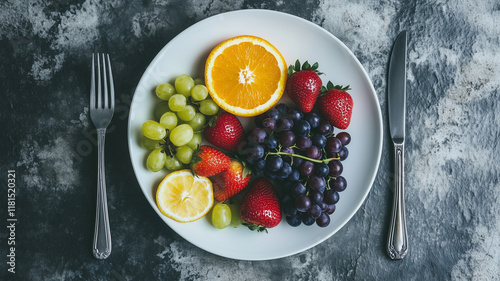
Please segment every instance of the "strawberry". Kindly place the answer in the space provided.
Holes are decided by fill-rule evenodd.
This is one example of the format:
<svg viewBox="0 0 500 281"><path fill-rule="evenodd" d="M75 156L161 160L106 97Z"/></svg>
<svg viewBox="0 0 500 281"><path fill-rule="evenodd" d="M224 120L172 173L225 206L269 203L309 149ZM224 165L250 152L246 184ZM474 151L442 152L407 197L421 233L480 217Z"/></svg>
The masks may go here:
<svg viewBox="0 0 500 281"><path fill-rule="evenodd" d="M217 149L210 146L202 145L198 149L193 156L191 164L191 169L196 175L208 177L213 176L227 169L231 163L231 159L226 155Z"/></svg>
<svg viewBox="0 0 500 281"><path fill-rule="evenodd" d="M232 114L225 112L213 117L209 122L209 126L204 131L204 137L208 142L217 147L225 150L231 152L236 152L239 145L244 138L244 131L242 125L237 117Z"/></svg>
<svg viewBox="0 0 500 281"><path fill-rule="evenodd" d="M216 175L213 180L213 185L214 197L217 201L222 202L232 197L237 194L241 191L249 184L251 177L250 169L241 162L237 160L232 160L228 168L222 172Z"/></svg>
<svg viewBox="0 0 500 281"><path fill-rule="evenodd" d="M292 65L288 68L289 76L286 83L286 91L288 95L304 113L310 112L313 108L321 91L322 83L321 79L318 75L322 73L317 72L318 64L317 62L311 66L307 61L301 66L299 61L297 60L294 66Z"/></svg>
<svg viewBox="0 0 500 281"><path fill-rule="evenodd" d="M281 220L281 214L278 195L274 189L272 184L267 178L260 177L252 183L248 191L243 198L240 207L240 212L241 218L244 222L244 224L252 230L263 231L267 232L267 228L271 228L277 226Z"/></svg>
<svg viewBox="0 0 500 281"><path fill-rule="evenodd" d="M327 88L322 89L327 92L319 97L318 102L318 109L321 115L326 119L334 126L340 129L345 129L349 126L352 114L353 104L353 100L350 94L345 91L350 90L349 86L345 87L339 86L335 86L330 82L328 82Z"/></svg>

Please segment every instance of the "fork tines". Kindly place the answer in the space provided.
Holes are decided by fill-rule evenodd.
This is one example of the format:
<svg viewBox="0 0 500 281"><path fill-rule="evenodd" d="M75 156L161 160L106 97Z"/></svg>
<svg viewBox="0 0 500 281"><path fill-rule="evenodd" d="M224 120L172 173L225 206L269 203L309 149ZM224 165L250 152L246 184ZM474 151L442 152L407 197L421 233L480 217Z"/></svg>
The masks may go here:
<svg viewBox="0 0 500 281"><path fill-rule="evenodd" d="M114 109L115 100L114 93L114 86L111 67L109 56L108 54L92 53L92 62L91 85L91 91L90 104L91 108L101 108L105 109L107 108ZM96 66L97 68L97 79L96 76ZM101 82L101 72L103 80ZM97 89L97 98L96 96L96 88ZM98 102L96 104L96 97Z"/></svg>

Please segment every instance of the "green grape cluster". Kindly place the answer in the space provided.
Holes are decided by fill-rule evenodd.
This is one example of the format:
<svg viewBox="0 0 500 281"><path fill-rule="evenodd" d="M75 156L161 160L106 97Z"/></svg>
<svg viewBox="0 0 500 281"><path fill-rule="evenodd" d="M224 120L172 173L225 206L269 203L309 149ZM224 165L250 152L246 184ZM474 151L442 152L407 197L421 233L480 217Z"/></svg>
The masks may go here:
<svg viewBox="0 0 500 281"><path fill-rule="evenodd" d="M159 100L155 107L155 120L149 120L143 123L141 145L148 150L148 155L146 161L146 165L149 170L156 172L165 168L171 171L175 171L185 168L190 163L195 150L200 146L202 139L202 133L208 120L207 116L211 116L217 114L219 110L218 106L210 97L202 79L194 79L185 73L176 78L174 83L164 83L157 85L155 92Z"/></svg>

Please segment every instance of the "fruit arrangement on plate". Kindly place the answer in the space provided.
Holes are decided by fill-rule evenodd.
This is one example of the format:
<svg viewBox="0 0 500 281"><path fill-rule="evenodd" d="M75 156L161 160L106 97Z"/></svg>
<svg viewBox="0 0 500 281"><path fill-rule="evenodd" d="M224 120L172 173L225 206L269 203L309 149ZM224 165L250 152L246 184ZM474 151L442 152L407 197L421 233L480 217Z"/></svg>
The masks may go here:
<svg viewBox="0 0 500 281"><path fill-rule="evenodd" d="M352 139L347 130L351 119L353 104L349 86L338 86L331 82L323 83L318 63L313 64L296 62L288 67L280 52L270 42L258 37L244 35L226 40L213 49L206 61L204 79L194 79L186 74L180 75L171 83L166 82L156 86L156 95L160 99L155 109L156 120L149 120L143 123L141 145L148 150L146 167L154 172L166 169L170 172L160 183L156 192L156 204L163 214L179 222L191 222L207 216L214 226L221 229L231 226L244 225L253 230L265 231L278 225L284 216L290 226L308 225L327 226L340 198L339 193L347 188L347 180L342 176L344 160L349 156L348 145ZM243 127L242 118L251 118L254 125ZM291 102L282 102L283 93Z"/></svg>

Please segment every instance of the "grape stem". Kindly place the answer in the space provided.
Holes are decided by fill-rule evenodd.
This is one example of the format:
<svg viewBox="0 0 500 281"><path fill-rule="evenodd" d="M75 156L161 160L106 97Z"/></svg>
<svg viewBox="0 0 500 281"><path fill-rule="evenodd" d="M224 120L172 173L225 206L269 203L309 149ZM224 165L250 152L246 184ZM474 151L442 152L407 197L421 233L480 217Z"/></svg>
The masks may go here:
<svg viewBox="0 0 500 281"><path fill-rule="evenodd" d="M340 160L340 158L338 157L324 159L320 160L318 159L314 159L301 155L290 153L278 151L279 152L269 152L266 154L271 155L283 155L301 158L312 162L319 163L324 163L328 164L330 161L335 160Z"/></svg>

